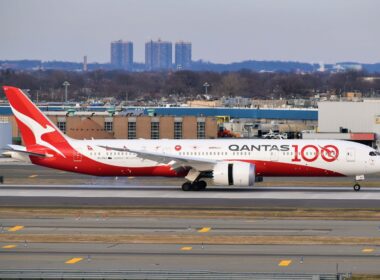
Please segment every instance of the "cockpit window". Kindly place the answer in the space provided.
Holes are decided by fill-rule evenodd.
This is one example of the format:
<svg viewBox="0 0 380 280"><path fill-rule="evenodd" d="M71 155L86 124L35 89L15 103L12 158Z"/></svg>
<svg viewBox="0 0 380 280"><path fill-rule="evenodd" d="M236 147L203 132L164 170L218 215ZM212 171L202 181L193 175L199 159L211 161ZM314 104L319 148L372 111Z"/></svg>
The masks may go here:
<svg viewBox="0 0 380 280"><path fill-rule="evenodd" d="M380 156L380 152L376 151L372 151L368 154L371 156Z"/></svg>

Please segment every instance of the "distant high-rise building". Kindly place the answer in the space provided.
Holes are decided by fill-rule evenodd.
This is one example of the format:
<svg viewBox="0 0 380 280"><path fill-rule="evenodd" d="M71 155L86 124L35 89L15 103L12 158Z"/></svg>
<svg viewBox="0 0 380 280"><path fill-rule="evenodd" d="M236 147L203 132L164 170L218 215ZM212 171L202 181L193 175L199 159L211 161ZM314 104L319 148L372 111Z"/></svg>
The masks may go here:
<svg viewBox="0 0 380 280"><path fill-rule="evenodd" d="M151 40L145 44L145 64L147 70L168 70L172 68L172 43L170 42L158 40L159 41L153 41Z"/></svg>
<svg viewBox="0 0 380 280"><path fill-rule="evenodd" d="M85 55L83 59L83 72L87 72L88 70L87 55Z"/></svg>
<svg viewBox="0 0 380 280"><path fill-rule="evenodd" d="M189 42L185 42L181 41L175 43L175 65L176 69L180 70L181 69L189 69L191 66L192 48L192 44Z"/></svg>
<svg viewBox="0 0 380 280"><path fill-rule="evenodd" d="M128 41L117 40L119 41L115 41L111 42L111 64L116 68L121 69L132 70L133 68L133 43Z"/></svg>

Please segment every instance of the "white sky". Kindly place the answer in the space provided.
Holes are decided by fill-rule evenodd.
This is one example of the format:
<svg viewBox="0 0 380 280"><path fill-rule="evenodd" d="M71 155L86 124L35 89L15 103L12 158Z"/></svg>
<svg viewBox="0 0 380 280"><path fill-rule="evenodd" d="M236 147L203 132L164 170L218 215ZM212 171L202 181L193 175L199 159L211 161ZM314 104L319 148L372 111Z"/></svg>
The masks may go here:
<svg viewBox="0 0 380 280"><path fill-rule="evenodd" d="M134 41L134 61L144 62L144 44L147 40L160 38L174 42L178 40L192 41L193 45L193 60L201 59L221 63L226 63L251 59L258 60L286 60L329 63L343 61L354 61L366 63L380 62L380 1L373 0L142 0L0 0L0 59L29 59L82 61L84 55L88 55L89 62L108 62L110 58L109 42L120 39Z"/></svg>

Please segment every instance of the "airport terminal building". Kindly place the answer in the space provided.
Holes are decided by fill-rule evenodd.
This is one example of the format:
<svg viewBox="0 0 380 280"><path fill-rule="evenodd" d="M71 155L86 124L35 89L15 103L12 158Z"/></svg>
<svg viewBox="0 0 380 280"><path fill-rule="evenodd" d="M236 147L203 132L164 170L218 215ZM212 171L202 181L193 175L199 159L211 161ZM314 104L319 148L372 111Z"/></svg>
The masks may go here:
<svg viewBox="0 0 380 280"><path fill-rule="evenodd" d="M212 139L220 137L220 128L223 127L233 132L234 137L242 137L247 138L258 137L270 131L276 131L290 135L294 135L302 132L302 139L339 139L355 141L372 146L380 146L380 100L373 100L369 99L360 102L350 101L327 101L318 103L318 109L272 109L232 108L217 107L211 108L177 107L159 107L151 108L143 107L125 108L121 111L117 111L113 108L99 107L76 108L59 106L41 106L40 108L64 133L75 139ZM9 105L0 106L0 118L10 121L12 129L13 143L21 143L20 134Z"/></svg>
<svg viewBox="0 0 380 280"><path fill-rule="evenodd" d="M179 107L129 108L120 112L104 107L85 108L87 110L80 110L59 106L41 106L40 109L66 134L75 139L156 139L210 139L217 138L219 128L224 124L232 120L244 122L269 124L274 123L296 123L316 125L318 114L317 110L267 109L225 108L185 108ZM19 131L9 106L0 106L0 115L12 122L12 134L15 144L21 141Z"/></svg>

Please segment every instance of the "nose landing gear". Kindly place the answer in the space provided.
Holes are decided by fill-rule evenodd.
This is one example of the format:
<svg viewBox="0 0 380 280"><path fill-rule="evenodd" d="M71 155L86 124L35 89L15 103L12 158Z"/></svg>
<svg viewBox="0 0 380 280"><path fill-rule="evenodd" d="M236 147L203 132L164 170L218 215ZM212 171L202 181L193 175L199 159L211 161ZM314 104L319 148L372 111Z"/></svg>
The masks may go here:
<svg viewBox="0 0 380 280"><path fill-rule="evenodd" d="M355 183L357 184L354 184L353 188L355 192L356 191L357 192L358 190L359 192L361 187L359 183Z"/></svg>
<svg viewBox="0 0 380 280"><path fill-rule="evenodd" d="M355 178L355 183L353 187L354 191L358 192L359 190L360 192L361 187L359 183L359 181L364 181L365 179L364 175L357 175Z"/></svg>

